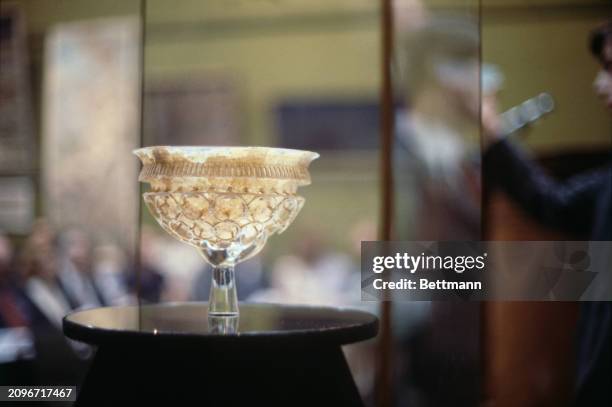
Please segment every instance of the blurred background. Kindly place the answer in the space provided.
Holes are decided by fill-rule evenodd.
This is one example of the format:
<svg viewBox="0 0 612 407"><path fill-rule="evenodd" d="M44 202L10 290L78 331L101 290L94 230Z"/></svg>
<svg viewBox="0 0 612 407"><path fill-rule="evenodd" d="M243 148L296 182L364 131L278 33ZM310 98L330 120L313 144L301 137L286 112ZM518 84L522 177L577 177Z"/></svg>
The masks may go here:
<svg viewBox="0 0 612 407"><path fill-rule="evenodd" d="M358 306L378 313L378 304L360 302L359 242L377 239L380 185L379 90L381 83L380 52L380 2L372 0L106 0L15 0L2 2L0 25L0 378L1 384L76 384L84 375L93 350L63 337L60 320L68 311L99 306L174 301L207 301L210 284L210 271L196 251L164 233L142 205L138 162L131 149L152 145L262 145L313 150L322 155L311 167L312 185L300 190L307 202L296 220L282 236L272 236L261 255L236 267L240 300ZM539 226L502 195L484 199L479 184L480 135L479 108L482 97L493 97L500 113L544 91L554 96L555 110L532 125L523 141L551 173L562 178L602 163L610 148L611 118L593 94L591 84L598 68L587 49L588 32L612 10L606 0L397 0L393 2L396 57L393 64L396 104L396 133L394 146L395 232L397 239L432 240L506 239L525 240L564 238ZM393 362L393 395L397 406L472 406L489 397L505 398L520 389L536 405L555 405L568 398L571 387L571 336L576 312L572 304L441 304L393 303ZM375 404L376 346L374 342L346 347L345 352L365 402Z"/></svg>

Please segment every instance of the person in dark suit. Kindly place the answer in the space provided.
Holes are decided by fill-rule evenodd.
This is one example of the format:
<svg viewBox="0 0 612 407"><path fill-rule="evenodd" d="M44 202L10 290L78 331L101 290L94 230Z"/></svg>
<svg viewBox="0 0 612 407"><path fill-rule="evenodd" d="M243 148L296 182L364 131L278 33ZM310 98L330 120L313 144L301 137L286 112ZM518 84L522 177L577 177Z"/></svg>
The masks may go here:
<svg viewBox="0 0 612 407"><path fill-rule="evenodd" d="M557 182L549 177L516 146L506 139L496 140L498 126L494 112L483 105L483 126L490 145L483 157L483 178L487 187L500 187L506 192L528 212L545 225L567 232L574 236L586 239L604 241L612 240L612 164L591 172L577 175L565 182ZM578 343L575 406L612 406L612 393L610 386L612 378L612 302L582 302L578 331ZM602 66L594 83L595 90L612 112L612 20L593 30L590 40L590 50Z"/></svg>

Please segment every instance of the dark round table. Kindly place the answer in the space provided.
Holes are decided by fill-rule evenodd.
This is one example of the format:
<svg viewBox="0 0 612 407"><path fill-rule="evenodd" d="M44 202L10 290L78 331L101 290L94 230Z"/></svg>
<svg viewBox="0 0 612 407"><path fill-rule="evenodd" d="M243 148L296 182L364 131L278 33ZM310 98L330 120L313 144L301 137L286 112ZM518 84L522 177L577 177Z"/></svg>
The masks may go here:
<svg viewBox="0 0 612 407"><path fill-rule="evenodd" d="M376 336L379 322L374 315L353 309L263 304L241 304L239 318L218 317L208 318L206 303L166 303L152 305L107 307L75 312L66 316L63 321L64 332L69 338L96 346L97 350L87 375L79 388L76 406L119 405L210 406L309 405L359 406L363 405L341 349L343 345L365 340Z"/></svg>

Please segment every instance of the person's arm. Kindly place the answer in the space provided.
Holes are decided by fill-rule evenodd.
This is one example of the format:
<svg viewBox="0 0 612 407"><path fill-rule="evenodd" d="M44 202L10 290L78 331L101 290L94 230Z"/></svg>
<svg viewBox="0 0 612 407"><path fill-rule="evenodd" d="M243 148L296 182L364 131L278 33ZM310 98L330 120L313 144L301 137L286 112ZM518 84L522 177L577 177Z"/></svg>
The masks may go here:
<svg viewBox="0 0 612 407"><path fill-rule="evenodd" d="M528 212L545 225L577 235L584 236L590 233L593 226L596 209L597 196L602 184L601 174L594 173L576 176L565 182L558 182L547 175L519 149L506 140L501 140L489 147L483 158L483 174L485 185L489 187L499 186L515 200Z"/></svg>

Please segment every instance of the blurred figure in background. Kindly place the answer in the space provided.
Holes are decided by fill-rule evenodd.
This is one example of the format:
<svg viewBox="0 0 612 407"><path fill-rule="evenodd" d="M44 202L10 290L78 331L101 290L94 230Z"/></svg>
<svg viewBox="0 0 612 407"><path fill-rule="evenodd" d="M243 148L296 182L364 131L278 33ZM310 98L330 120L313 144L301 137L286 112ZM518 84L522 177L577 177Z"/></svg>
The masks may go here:
<svg viewBox="0 0 612 407"><path fill-rule="evenodd" d="M31 236L26 242L20 254L18 266L23 283L23 289L28 305L29 320L31 324L51 330L56 330L61 333L61 320L72 308L67 295L60 284L58 279L59 269L59 261L56 250L56 243L50 227L44 220L39 220L33 229Z"/></svg>
<svg viewBox="0 0 612 407"><path fill-rule="evenodd" d="M398 194L397 229L398 238L417 240L474 240L480 238L481 211L480 202L480 173L479 110L481 86L479 79L481 72L479 57L479 35L477 26L470 20L448 17L431 17L421 28L405 34L399 54L401 79L407 106L398 117L395 155L396 189ZM493 101L501 83L501 74L492 65L484 64L482 68L482 90L487 99Z"/></svg>
<svg viewBox="0 0 612 407"><path fill-rule="evenodd" d="M550 177L509 140L499 137L499 119L494 110L483 110L483 127L485 131L485 139L490 145L484 157L484 176L489 187L500 187L541 223L583 239L610 241L612 237L612 165L590 172L577 175L564 183L558 182ZM578 345L575 406L612 406L612 393L609 388L612 375L612 302L582 302L580 322L578 328ZM612 113L612 20L593 30L590 40L590 51L602 66L594 82L595 90Z"/></svg>
<svg viewBox="0 0 612 407"><path fill-rule="evenodd" d="M79 308L84 309L98 307L106 305L94 281L93 276L91 253L91 243L89 238L85 232L77 229L72 229L62 234L60 240L60 259L61 265L59 273L59 281L67 295L72 308Z"/></svg>
<svg viewBox="0 0 612 407"><path fill-rule="evenodd" d="M396 196L395 236L399 240L428 241L481 240L480 125L479 115L481 90L492 102L501 83L501 75L493 66L482 64L483 79L481 84L480 40L478 26L473 20L453 16L429 15L422 18L408 30L400 26L400 47L397 52L399 74L406 107L398 112L394 154L394 177ZM404 304L396 311L394 324L399 354L404 356L399 363L398 399L407 405L438 406L474 406L480 398L480 337L479 332L480 312L478 303L434 302L430 304ZM454 335L460 329L463 335Z"/></svg>

